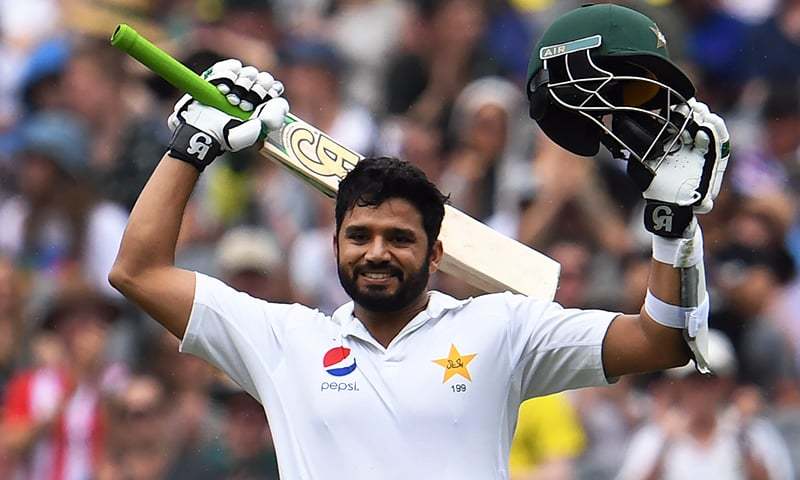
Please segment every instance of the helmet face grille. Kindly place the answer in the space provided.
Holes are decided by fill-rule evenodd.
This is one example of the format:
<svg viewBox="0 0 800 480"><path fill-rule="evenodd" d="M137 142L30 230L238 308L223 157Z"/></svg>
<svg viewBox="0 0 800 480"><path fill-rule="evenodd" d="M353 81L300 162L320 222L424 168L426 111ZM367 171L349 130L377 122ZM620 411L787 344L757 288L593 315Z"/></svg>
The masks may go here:
<svg viewBox="0 0 800 480"><path fill-rule="evenodd" d="M645 67L638 65L629 59L613 59L602 66L594 60L589 49L544 61L544 67L549 73L549 82L543 87L548 89L550 100L556 108L570 111L589 119L604 131L617 145L624 158L639 160L653 171L679 141L680 135L687 126L688 118L674 114L674 107L688 102L676 90L657 80Z"/></svg>
<svg viewBox="0 0 800 480"><path fill-rule="evenodd" d="M683 125L674 119L672 109L694 96L695 89L689 77L671 61L667 46L667 39L652 19L632 9L610 3L603 3L575 8L556 19L544 32L531 55L528 70L528 93L531 115L549 137L564 148L580 155L595 155L601 144L625 150L626 158L646 159L672 147ZM625 130L633 121L640 126L639 133L648 132L655 139L645 148L620 145L628 132L614 132L614 126ZM619 115L627 108L628 116L617 122L605 117ZM655 138L668 133L670 142ZM655 128L649 118L655 119L659 127Z"/></svg>

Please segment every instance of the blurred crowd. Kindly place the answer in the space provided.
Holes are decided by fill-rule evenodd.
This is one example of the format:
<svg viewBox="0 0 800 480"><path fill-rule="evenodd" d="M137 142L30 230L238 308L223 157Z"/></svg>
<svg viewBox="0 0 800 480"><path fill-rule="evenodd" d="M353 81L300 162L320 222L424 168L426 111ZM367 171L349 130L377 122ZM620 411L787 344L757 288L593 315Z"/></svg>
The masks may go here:
<svg viewBox="0 0 800 480"><path fill-rule="evenodd" d="M574 157L550 143L527 116L525 77L529 51L549 21L580 3L565 0L0 0L0 479L278 479L268 424L259 404L202 361L177 353L177 340L118 295L106 282L131 207L170 139L165 121L180 93L113 48L107 42L116 24L125 21L199 73L219 59L235 57L272 73L283 82L293 112L359 153L395 155L421 166L460 209L562 262L558 301L564 305L636 312L644 300L650 253L638 191L625 175L625 165L601 152L596 158ZM713 212L702 217L711 305L713 378L698 377L690 368L621 380L610 387L570 392L527 402L522 408L510 466L514 479L584 479L793 478L800 466L800 285L795 275L800 248L800 0L633 0L613 2L634 7L659 22L673 57L691 76L701 99L727 120L734 146L726 180ZM222 157L206 170L184 216L177 264L219 277L250 295L282 302L301 302L329 313L348 299L338 283L330 241L333 230L332 202L250 149ZM480 294L457 279L438 273L432 287L461 297Z"/></svg>

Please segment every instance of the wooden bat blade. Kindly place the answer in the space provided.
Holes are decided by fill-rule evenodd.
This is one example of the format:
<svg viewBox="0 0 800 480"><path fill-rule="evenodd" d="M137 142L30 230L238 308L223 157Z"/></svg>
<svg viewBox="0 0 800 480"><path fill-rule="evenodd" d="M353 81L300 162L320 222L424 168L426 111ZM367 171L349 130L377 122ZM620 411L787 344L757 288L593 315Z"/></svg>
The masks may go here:
<svg viewBox="0 0 800 480"><path fill-rule="evenodd" d="M535 299L552 300L557 289L560 266L557 262L543 254L515 240L501 234L466 214L448 205L439 238L443 244L445 254L439 270L462 279L472 286L487 292L510 291L527 295ZM338 189L339 181L352 169L362 156L337 142L328 135L293 115L289 115L283 128L268 135L261 150L261 154L284 166L327 196L334 197Z"/></svg>

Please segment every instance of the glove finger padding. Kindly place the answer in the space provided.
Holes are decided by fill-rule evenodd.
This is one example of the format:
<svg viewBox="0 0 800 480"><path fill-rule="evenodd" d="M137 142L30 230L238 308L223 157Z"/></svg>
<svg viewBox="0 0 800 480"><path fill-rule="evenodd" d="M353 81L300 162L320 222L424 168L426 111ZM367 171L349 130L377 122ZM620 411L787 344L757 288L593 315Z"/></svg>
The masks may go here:
<svg viewBox="0 0 800 480"><path fill-rule="evenodd" d="M728 130L722 118L714 114L709 113L698 127L709 136L710 144L705 157L706 161L700 186L702 197L694 209L695 213L704 214L712 211L714 199L718 196L730 154L730 143Z"/></svg>
<svg viewBox="0 0 800 480"><path fill-rule="evenodd" d="M231 90L238 76L239 72L243 67L241 62L236 59L227 59L214 64L202 74L202 77L217 87L222 93L227 95Z"/></svg>
<svg viewBox="0 0 800 480"><path fill-rule="evenodd" d="M261 99L254 93L251 90L256 81L259 72L254 66L246 66L240 70L229 95L229 100L232 104L237 105L243 110L248 112L253 110L254 105L259 104Z"/></svg>
<svg viewBox="0 0 800 480"><path fill-rule="evenodd" d="M182 117L182 113L187 107L189 103L193 101L193 99L189 94L185 94L176 103L173 110L172 114L168 117L167 124L171 132L174 132L175 130L182 121L184 121Z"/></svg>
<svg viewBox="0 0 800 480"><path fill-rule="evenodd" d="M243 122L236 120L231 120L223 129L223 134L229 150L235 152L248 147L254 144L258 138L261 132L261 123L259 119L256 118Z"/></svg>
<svg viewBox="0 0 800 480"><path fill-rule="evenodd" d="M274 98L257 106L250 118L256 118L269 130L274 130L280 128L284 123L286 114L289 112L289 104L283 97L277 97L279 98Z"/></svg>

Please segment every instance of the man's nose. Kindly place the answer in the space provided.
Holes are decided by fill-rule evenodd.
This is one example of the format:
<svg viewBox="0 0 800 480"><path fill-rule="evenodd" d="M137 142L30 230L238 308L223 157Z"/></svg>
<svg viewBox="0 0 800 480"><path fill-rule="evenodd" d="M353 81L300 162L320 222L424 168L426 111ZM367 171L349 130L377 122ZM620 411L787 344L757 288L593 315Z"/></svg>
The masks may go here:
<svg viewBox="0 0 800 480"><path fill-rule="evenodd" d="M366 260L374 262L379 262L389 260L389 249L384 239L380 236L376 236L369 245L365 257Z"/></svg>

